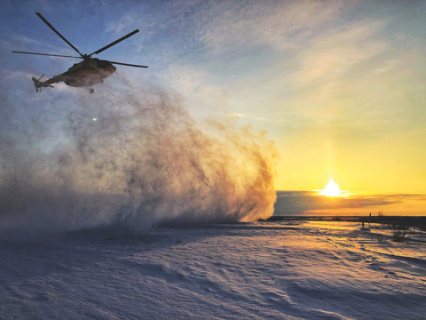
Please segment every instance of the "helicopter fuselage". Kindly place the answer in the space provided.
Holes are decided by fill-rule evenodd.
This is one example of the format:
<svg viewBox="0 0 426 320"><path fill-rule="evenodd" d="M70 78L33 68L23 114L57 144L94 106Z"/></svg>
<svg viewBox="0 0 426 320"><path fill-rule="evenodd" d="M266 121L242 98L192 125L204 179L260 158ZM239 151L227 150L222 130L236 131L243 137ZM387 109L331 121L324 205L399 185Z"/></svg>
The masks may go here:
<svg viewBox="0 0 426 320"><path fill-rule="evenodd" d="M102 83L104 79L110 76L116 71L116 67L112 65L109 61L93 58L89 58L79 63L75 64L60 76L64 80L62 80L66 85L74 87L89 87L95 84Z"/></svg>

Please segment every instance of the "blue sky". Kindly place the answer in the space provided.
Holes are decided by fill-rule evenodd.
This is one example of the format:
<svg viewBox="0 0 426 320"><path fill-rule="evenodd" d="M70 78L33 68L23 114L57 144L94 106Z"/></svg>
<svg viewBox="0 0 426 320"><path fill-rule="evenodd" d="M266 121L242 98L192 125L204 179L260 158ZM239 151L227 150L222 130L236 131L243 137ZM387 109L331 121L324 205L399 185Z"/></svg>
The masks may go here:
<svg viewBox="0 0 426 320"><path fill-rule="evenodd" d="M9 94L28 95L28 99L42 99L31 96L33 88L29 77L45 74L49 77L63 72L75 61L71 59L53 58L12 54L10 50L18 50L73 55L73 50L50 30L33 12L39 12L83 53L90 53L137 28L140 33L101 53L98 58L150 66L147 70L119 67L118 73L126 75L131 82L156 84L180 94L195 120L220 115L236 119L242 125L249 124L257 130L264 130L275 143L281 158L277 167L276 190L307 191L323 188L331 176L343 188L359 195L374 194L398 195L394 203L402 203L401 195L426 194L426 102L426 42L425 1L179 1L72 1L60 2L41 0L37 1L2 1L0 5L0 67L2 78L7 77ZM55 89L43 91L43 99L56 99L65 88L61 85ZM418 203L412 206L420 211Z"/></svg>

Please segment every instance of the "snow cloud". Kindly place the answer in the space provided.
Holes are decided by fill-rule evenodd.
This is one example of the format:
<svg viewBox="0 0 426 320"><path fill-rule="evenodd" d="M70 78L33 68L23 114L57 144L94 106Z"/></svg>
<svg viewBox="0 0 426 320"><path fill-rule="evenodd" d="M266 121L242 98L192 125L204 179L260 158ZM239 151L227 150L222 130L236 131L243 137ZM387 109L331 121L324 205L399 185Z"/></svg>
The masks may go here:
<svg viewBox="0 0 426 320"><path fill-rule="evenodd" d="M3 231L21 229L26 231L53 232L95 227L121 228L137 231L161 223L194 223L250 221L271 216L276 196L274 188L275 165L278 157L274 143L266 138L265 133L255 131L249 127L238 127L234 119L225 116L198 123L192 118L179 97L158 87L127 89L126 79L115 77L114 83L91 95L82 90L75 93L47 89L35 99L21 98L9 91L1 93L6 102L2 110L1 150L2 164L0 171L0 219ZM37 113L26 114L29 108L37 108Z"/></svg>

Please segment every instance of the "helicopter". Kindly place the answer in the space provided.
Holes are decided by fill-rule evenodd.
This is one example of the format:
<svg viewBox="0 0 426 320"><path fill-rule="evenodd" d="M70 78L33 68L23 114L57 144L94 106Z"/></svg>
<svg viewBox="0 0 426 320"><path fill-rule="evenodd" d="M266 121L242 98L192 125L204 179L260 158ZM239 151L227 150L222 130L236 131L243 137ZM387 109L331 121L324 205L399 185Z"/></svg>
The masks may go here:
<svg viewBox="0 0 426 320"><path fill-rule="evenodd" d="M62 82L69 86L76 87L80 87L86 89L92 94L95 90L91 88L94 84L103 83L104 79L110 76L116 71L116 67L113 65L121 65L142 68L148 68L147 66L124 63L106 60L101 60L96 58L92 58L93 55L98 54L139 32L139 30L137 29L109 44L101 48L90 54L83 54L49 23L40 13L36 12L36 15L74 50L80 55L79 57L53 54L18 51L12 51L13 53L26 54L49 56L69 58L82 59L83 61L75 64L62 74L55 76L45 81L40 81L44 74L39 78L32 77L32 80L38 93L43 87L53 87L52 84Z"/></svg>

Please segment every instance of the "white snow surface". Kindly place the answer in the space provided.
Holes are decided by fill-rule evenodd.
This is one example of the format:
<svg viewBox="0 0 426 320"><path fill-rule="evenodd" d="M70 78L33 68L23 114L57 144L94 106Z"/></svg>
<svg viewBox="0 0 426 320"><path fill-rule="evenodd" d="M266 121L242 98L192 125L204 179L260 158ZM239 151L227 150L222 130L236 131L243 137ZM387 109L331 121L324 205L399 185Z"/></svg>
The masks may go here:
<svg viewBox="0 0 426 320"><path fill-rule="evenodd" d="M74 233L41 240L0 239L0 319L426 319L426 245L424 233L420 232L401 244L391 241L390 231L377 225L369 231L361 229L360 223L340 222L264 222L206 226L178 227L157 227L138 235L120 235L106 231Z"/></svg>

